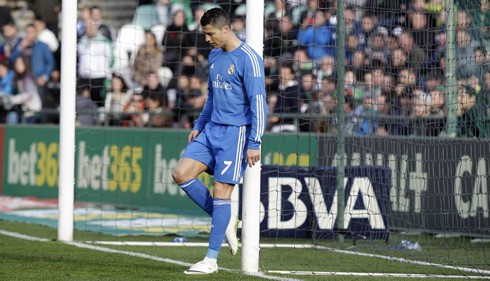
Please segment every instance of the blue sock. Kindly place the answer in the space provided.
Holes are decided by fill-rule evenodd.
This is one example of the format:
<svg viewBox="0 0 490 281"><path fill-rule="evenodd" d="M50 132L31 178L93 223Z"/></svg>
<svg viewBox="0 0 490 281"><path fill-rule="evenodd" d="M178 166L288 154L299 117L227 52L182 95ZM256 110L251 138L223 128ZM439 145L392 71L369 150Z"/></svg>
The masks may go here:
<svg viewBox="0 0 490 281"><path fill-rule="evenodd" d="M210 258L217 259L225 234L228 225L231 217L231 199L227 198L215 198L213 201L214 208L213 209L212 222L212 226L210 235L208 253L207 251L206 257Z"/></svg>
<svg viewBox="0 0 490 281"><path fill-rule="evenodd" d="M198 178L195 178L190 180L179 185L195 203L203 209L211 217L213 213L213 199L208 189Z"/></svg>

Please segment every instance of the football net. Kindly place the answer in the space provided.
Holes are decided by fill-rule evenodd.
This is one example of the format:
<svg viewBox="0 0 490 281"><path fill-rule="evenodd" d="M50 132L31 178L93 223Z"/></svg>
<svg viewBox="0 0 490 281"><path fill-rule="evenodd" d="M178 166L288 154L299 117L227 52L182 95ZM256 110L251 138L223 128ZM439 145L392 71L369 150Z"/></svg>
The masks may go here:
<svg viewBox="0 0 490 281"><path fill-rule="evenodd" d="M393 1L347 0L344 6L332 1L277 0L265 2L264 28L264 59L269 116L262 147L261 200L260 220L261 232L260 269L271 272L330 274L452 277L456 275L485 276L490 273L487 257L489 232L488 187L488 99L490 76L488 49L489 6L486 1L461 0ZM184 237L190 242L205 242L210 229L210 220L173 181L171 174L187 144L187 136L201 110L207 95L209 47L197 21L205 10L219 5L231 15L233 32L242 40L255 31L245 29L246 5L238 1L220 1L216 4L187 0L153 2L137 6L134 0L133 19L118 28L111 42L109 27L96 34L109 40L90 38L92 46L107 47L114 52L97 53L95 48L83 58L92 63L103 60L107 65L103 77L80 77L78 88L86 87L98 110L79 111L78 120L84 126L83 112L100 127L82 126L77 128L76 140L75 229L92 231L76 236L76 240L101 241L146 242L150 245L164 244L176 237ZM103 16L123 11L123 6L98 1ZM233 212L241 216L241 184L233 193ZM199 178L212 190L213 177L204 173Z"/></svg>

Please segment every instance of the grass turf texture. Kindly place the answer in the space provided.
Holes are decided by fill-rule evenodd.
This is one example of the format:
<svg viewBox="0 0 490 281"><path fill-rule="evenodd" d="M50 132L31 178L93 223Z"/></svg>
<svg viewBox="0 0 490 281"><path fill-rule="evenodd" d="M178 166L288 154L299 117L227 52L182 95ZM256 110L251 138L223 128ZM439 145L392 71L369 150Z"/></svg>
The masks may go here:
<svg viewBox="0 0 490 281"><path fill-rule="evenodd" d="M209 280L211 276L187 276L182 273L187 267L147 259L112 253L106 253L88 249L83 249L57 242L45 242L29 241L0 235L0 275L2 279L11 280L60 280L64 279L83 280L150 280L154 279L165 280ZM451 274L460 275L463 273L448 269L437 269L433 267L407 264L374 258L335 253L323 250L303 249L261 249L261 267L270 270L302 270L368 272L444 274ZM147 247L125 246L101 246L108 248L141 253L190 263L194 263L202 259L207 249L203 247ZM58 230L36 225L0 221L0 229L41 238L55 239ZM240 271L234 272L221 271L216 275L212 275L212 280L265 280L260 278L243 275ZM308 280L362 280L368 277L340 276L305 276L277 275L277 276ZM229 255L228 251L222 251L219 260L219 265L226 268L240 270L240 255L233 257ZM107 240L114 237L91 233L75 231L76 238L82 236L89 241L92 236L98 240ZM387 277L380 280L398 280L401 278L391 278ZM343 247L347 248L350 243L346 243ZM127 240L127 237L118 239Z"/></svg>

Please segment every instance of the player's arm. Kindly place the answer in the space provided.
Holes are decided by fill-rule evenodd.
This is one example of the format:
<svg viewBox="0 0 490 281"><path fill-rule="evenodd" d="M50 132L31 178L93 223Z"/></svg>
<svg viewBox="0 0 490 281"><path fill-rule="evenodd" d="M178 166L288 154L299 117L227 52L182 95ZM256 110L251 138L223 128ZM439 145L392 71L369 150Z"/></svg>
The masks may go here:
<svg viewBox="0 0 490 281"><path fill-rule="evenodd" d="M260 160L260 147L266 124L267 114L267 109L265 87L264 67L262 59L254 53L250 53L251 57L246 57L244 60L245 65L244 70L244 84L248 98L250 102L250 107L252 115L251 133L250 134L246 159L250 167Z"/></svg>
<svg viewBox="0 0 490 281"><path fill-rule="evenodd" d="M213 108L213 91L212 86L211 77L209 77L208 82L208 97L206 101L203 109L197 121L196 122L194 127L188 138L189 142L194 139L203 131L206 124L211 120L211 116Z"/></svg>

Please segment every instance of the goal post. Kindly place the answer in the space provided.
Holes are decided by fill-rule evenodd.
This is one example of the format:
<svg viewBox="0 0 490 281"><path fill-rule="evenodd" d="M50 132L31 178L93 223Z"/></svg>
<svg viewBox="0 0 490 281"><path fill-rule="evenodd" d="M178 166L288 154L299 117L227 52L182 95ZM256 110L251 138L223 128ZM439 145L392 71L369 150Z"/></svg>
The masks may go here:
<svg viewBox="0 0 490 281"><path fill-rule="evenodd" d="M243 182L242 227L242 239L243 243L242 250L242 260L241 269L245 272L259 272L259 260L260 222L260 195L261 173L261 160L252 167L248 167L245 171ZM250 46L263 58L263 20L256 19L253 15L262 15L264 12L264 0L247 0L246 15L247 13L246 22L247 30L246 43Z"/></svg>
<svg viewBox="0 0 490 281"><path fill-rule="evenodd" d="M58 232L58 240L63 241L73 241L74 216L75 172L75 121L76 117L75 102L76 98L77 40L76 26L77 22L77 0L62 0L63 11L62 16L62 30L61 71L61 89L60 120L59 170L59 209Z"/></svg>

